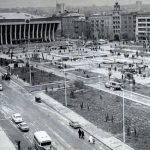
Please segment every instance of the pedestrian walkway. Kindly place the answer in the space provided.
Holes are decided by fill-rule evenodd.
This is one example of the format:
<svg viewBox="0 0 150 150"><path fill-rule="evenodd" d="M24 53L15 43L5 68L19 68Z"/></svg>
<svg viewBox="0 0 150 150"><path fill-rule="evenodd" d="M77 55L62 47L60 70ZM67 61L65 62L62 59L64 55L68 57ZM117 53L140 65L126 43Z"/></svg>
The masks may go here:
<svg viewBox="0 0 150 150"><path fill-rule="evenodd" d="M45 103L49 106L54 109L62 115L69 120L77 122L79 122L84 130L95 137L97 140L101 141L104 145L108 146L111 150L134 150L134 149L125 144L119 140L109 133L106 132L99 128L98 128L94 125L85 119L84 118L73 111L64 106L55 100L44 93L42 92L36 94L41 97L44 103Z"/></svg>
<svg viewBox="0 0 150 150"><path fill-rule="evenodd" d="M8 137L1 127L0 128L0 150L16 150L15 146L13 144Z"/></svg>

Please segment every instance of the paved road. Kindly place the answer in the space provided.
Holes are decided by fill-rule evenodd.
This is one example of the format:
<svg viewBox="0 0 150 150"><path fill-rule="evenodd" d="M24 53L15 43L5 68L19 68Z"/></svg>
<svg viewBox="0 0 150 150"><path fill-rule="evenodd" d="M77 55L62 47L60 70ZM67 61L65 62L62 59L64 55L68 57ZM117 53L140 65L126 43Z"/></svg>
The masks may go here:
<svg viewBox="0 0 150 150"><path fill-rule="evenodd" d="M21 87L12 81L3 81L3 85L4 89L0 94L0 124L6 132L8 136L9 136L13 143L15 143L15 140L21 140L21 142L22 150L27 150L28 147L32 145L33 138L33 134L34 132L39 130L43 130L47 131L50 136L52 137L53 143L57 149L62 150L109 150L104 145L100 143L96 143L95 145L90 145L92 144L88 143L88 139L82 140L78 138L77 131L71 128L68 124L68 120L67 120L50 108L44 104L39 104L34 102L34 96L30 94ZM26 133L22 133L17 127L11 120L10 116L14 113L21 113L25 121L29 124L30 130L30 132Z"/></svg>

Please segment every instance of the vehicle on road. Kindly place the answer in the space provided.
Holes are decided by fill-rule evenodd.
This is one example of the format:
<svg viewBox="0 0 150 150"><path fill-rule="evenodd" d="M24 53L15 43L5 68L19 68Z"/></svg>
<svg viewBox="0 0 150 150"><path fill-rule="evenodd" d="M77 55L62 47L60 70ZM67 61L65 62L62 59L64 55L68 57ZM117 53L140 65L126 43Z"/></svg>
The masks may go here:
<svg viewBox="0 0 150 150"><path fill-rule="evenodd" d="M10 79L10 74L8 73L6 73L2 75L2 80L10 80L11 78Z"/></svg>
<svg viewBox="0 0 150 150"><path fill-rule="evenodd" d="M4 90L3 89L2 84L0 84L0 91Z"/></svg>
<svg viewBox="0 0 150 150"><path fill-rule="evenodd" d="M17 113L12 115L12 120L17 124L23 122L23 120L21 116L21 114Z"/></svg>
<svg viewBox="0 0 150 150"><path fill-rule="evenodd" d="M19 123L18 126L19 129L24 132L28 132L29 131L29 127L26 122L21 122L23 123Z"/></svg>
<svg viewBox="0 0 150 150"><path fill-rule="evenodd" d="M40 150L52 150L52 142L51 138L47 133L46 131L38 131L34 133L34 139L33 140L35 149Z"/></svg>
<svg viewBox="0 0 150 150"><path fill-rule="evenodd" d="M111 81L109 81L105 83L105 87L108 88L115 90L121 90L122 88L122 84L117 82Z"/></svg>
<svg viewBox="0 0 150 150"><path fill-rule="evenodd" d="M70 121L69 124L72 128L76 129L81 128L81 126L78 122Z"/></svg>
<svg viewBox="0 0 150 150"><path fill-rule="evenodd" d="M35 102L39 103L43 102L41 100L41 97L37 96L35 96Z"/></svg>

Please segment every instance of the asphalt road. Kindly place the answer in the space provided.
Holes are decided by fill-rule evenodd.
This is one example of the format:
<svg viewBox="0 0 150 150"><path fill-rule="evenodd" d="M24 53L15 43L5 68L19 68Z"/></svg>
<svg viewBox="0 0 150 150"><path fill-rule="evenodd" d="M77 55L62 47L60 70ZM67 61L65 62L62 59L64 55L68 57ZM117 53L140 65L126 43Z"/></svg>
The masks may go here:
<svg viewBox="0 0 150 150"><path fill-rule="evenodd" d="M21 141L21 150L26 150L29 148L28 147L32 146L33 138L33 133L36 131L42 130L47 131L50 136L51 136L53 143L54 146L59 150L108 150L107 146L106 148L102 143L95 142L97 143L94 145L90 144L87 139L90 135L85 135L86 139L82 140L78 138L77 130L72 129L68 124L68 121L55 111L44 104L35 103L34 98L34 96L29 93L20 86L12 81L3 81L3 86L4 90L0 92L0 124L12 141L15 145L17 139ZM30 131L26 133L22 133L17 127L11 120L11 115L14 113L20 113L23 117L24 121L28 123L30 130Z"/></svg>

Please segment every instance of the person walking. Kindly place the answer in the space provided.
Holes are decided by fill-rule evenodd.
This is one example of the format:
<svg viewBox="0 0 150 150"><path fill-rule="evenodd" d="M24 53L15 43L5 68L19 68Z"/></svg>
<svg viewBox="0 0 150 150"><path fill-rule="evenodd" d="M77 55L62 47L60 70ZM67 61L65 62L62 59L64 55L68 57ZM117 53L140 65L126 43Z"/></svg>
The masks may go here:
<svg viewBox="0 0 150 150"><path fill-rule="evenodd" d="M81 130L79 128L78 133L80 139L81 137Z"/></svg>
<svg viewBox="0 0 150 150"><path fill-rule="evenodd" d="M81 131L81 138L84 139L84 131Z"/></svg>

